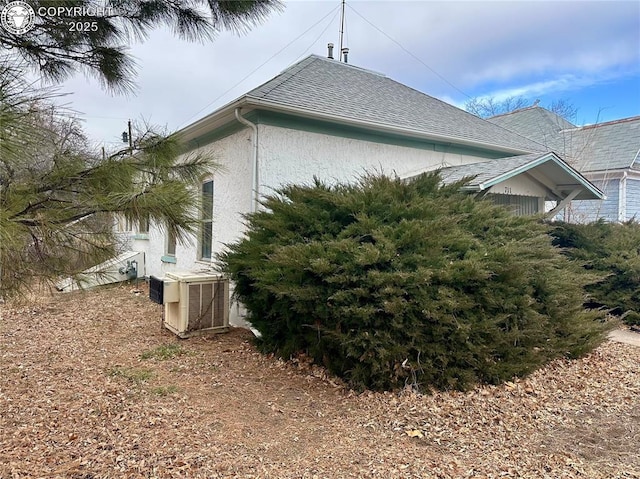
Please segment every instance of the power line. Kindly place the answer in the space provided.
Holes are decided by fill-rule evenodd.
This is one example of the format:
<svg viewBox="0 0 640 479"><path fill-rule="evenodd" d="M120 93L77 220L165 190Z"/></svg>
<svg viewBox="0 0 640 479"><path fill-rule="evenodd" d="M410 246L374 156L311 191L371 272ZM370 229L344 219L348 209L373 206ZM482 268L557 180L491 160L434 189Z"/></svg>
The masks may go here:
<svg viewBox="0 0 640 479"><path fill-rule="evenodd" d="M311 44L309 46L302 54L298 56L298 60L299 59L305 55L318 41L325 33L331 25L338 13L337 10L334 15L327 24L327 25Z"/></svg>
<svg viewBox="0 0 640 479"><path fill-rule="evenodd" d="M402 49L402 50L413 58L446 83L457 91L465 96L470 99L473 98L469 95L463 91L443 76L406 48L400 43L374 24L367 19L349 4L347 5L350 9L371 26L381 33L390 40Z"/></svg>
<svg viewBox="0 0 640 479"><path fill-rule="evenodd" d="M179 129L186 123L207 109L221 98L246 80L290 46L305 35L319 24L340 7L338 5L330 10L327 14L297 37L290 42L257 67L234 85L225 91L213 100L190 117L181 123Z"/></svg>

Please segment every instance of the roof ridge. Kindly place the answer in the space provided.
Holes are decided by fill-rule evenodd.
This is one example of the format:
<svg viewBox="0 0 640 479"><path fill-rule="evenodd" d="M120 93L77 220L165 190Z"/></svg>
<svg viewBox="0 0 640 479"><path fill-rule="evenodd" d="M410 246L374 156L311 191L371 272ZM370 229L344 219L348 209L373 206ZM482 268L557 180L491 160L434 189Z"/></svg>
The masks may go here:
<svg viewBox="0 0 640 479"><path fill-rule="evenodd" d="M616 124L627 123L640 120L640 116L633 116L635 117L621 118L623 119L610 120L610 121L580 126L576 126L575 128L571 128L560 130L562 131L585 130L598 128L603 126L607 126Z"/></svg>
<svg viewBox="0 0 640 479"><path fill-rule="evenodd" d="M507 112L502 113L486 118L486 120L489 120L494 118L501 117L517 113L528 110L535 109L535 108L546 109L537 105L532 105L525 107L514 110Z"/></svg>
<svg viewBox="0 0 640 479"><path fill-rule="evenodd" d="M298 73L303 70L304 67L312 63L310 60L317 60L317 55L310 55L306 57L283 70L274 77L254 88L244 95L246 97L259 97L253 93L258 91L270 83L274 83L273 87L267 91L263 92L260 96L262 97L266 96L274 90L292 78Z"/></svg>
<svg viewBox="0 0 640 479"><path fill-rule="evenodd" d="M342 67L355 69L366 73L375 75L384 78L388 78L385 74L375 71L331 59L315 54L311 54L283 70L274 77L249 91L243 96L258 98L268 96L273 91L293 78L305 68L317 61L322 61ZM263 88L270 83L274 85L267 91L262 92L260 96L255 95L255 92Z"/></svg>
<svg viewBox="0 0 640 479"><path fill-rule="evenodd" d="M333 64L339 64L340 66L347 67L355 69L386 78L390 78L384 73L380 72L355 65L349 63L345 63L335 59L331 59L317 54L310 54L307 58L311 57Z"/></svg>

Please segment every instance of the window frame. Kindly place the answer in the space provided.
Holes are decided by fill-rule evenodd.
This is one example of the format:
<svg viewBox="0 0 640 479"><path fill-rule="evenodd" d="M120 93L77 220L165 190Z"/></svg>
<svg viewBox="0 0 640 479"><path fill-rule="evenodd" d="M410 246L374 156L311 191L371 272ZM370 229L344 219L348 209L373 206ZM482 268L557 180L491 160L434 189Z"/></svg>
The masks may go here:
<svg viewBox="0 0 640 479"><path fill-rule="evenodd" d="M165 244L165 256L172 257L176 257L176 243L177 243L175 234L173 233L171 229L167 228L167 232Z"/></svg>
<svg viewBox="0 0 640 479"><path fill-rule="evenodd" d="M215 183L213 178L206 178L201 182L200 189L200 225L198 235L198 259L201 261L211 261L213 257L213 216Z"/></svg>
<svg viewBox="0 0 640 479"><path fill-rule="evenodd" d="M147 234L149 233L150 221L149 215L145 215L139 219L137 232L141 234Z"/></svg>

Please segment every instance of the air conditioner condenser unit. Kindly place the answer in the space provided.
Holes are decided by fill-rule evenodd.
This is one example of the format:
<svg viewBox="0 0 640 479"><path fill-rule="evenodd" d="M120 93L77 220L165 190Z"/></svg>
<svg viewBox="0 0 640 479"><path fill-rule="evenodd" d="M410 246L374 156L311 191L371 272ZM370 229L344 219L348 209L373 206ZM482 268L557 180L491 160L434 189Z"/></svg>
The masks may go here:
<svg viewBox="0 0 640 479"><path fill-rule="evenodd" d="M208 274L199 274L187 272L172 272L166 274L163 280L162 299L164 306L164 326L180 337L185 338L193 336L227 331L229 327L229 280L222 275Z"/></svg>

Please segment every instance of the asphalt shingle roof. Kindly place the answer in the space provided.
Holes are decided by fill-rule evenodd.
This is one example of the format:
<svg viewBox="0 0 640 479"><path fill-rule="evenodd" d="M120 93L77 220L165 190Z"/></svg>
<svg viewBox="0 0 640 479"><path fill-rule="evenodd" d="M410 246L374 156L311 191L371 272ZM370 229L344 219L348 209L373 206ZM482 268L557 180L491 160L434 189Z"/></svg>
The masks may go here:
<svg viewBox="0 0 640 479"><path fill-rule="evenodd" d="M393 80L383 75L337 61L315 55L311 55L290 67L271 80L249 92L245 97L327 115L337 119L354 120L389 127L411 130L428 135L437 135L479 144L486 144L528 152L546 150L543 146L521 135L501 127Z"/></svg>
<svg viewBox="0 0 640 479"><path fill-rule="evenodd" d="M640 150L640 117L636 117L581 127L577 127L542 107L533 107L490 118L489 121L518 133L542 144L560 155L575 168L582 172L590 172L629 168L637 161Z"/></svg>
<svg viewBox="0 0 640 479"><path fill-rule="evenodd" d="M462 180L465 178L474 178L465 185L472 187L479 186L497 178L516 169L524 166L538 159L541 155L538 152L533 154L516 156L512 157L469 164L447 167L440 170L440 176L444 184L451 184Z"/></svg>
<svg viewBox="0 0 640 479"><path fill-rule="evenodd" d="M440 176L444 184L451 184L470 177L463 188L475 191L482 191L511 177L535 169L539 169L543 176L551 178L560 183L553 186L553 190L560 190L567 194L577 188L582 190L575 199L587 199L602 198L603 194L579 173L568 166L563 160L553 153L534 153L529 154L491 160L487 161L444 168L440 170Z"/></svg>
<svg viewBox="0 0 640 479"><path fill-rule="evenodd" d="M490 122L525 136L545 146L549 149L557 152L561 154L564 148L560 131L577 127L563 118L544 108L536 106L534 106L499 115L486 119Z"/></svg>
<svg viewBox="0 0 640 479"><path fill-rule="evenodd" d="M564 140L567 146L567 161L580 171L587 172L629 168L633 166L638 167L638 156L640 152L640 117L631 118L568 130L562 132Z"/></svg>

